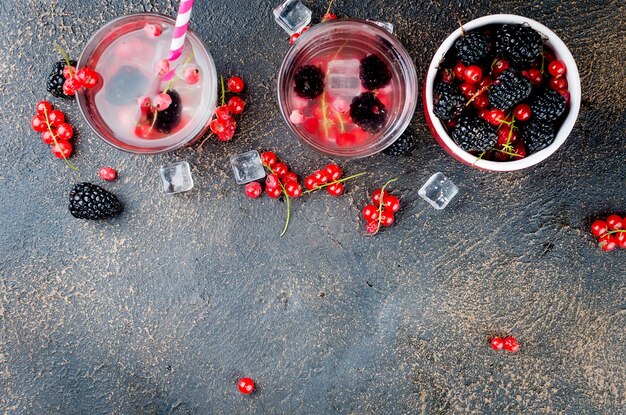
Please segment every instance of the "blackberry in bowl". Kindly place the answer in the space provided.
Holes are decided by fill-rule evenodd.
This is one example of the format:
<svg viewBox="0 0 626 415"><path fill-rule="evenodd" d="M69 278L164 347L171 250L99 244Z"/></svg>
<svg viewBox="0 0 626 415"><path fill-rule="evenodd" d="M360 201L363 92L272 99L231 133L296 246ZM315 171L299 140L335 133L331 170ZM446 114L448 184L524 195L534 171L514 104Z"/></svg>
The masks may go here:
<svg viewBox="0 0 626 415"><path fill-rule="evenodd" d="M579 113L581 97L580 78L576 64L568 48L556 34L542 24L522 16L501 14L485 16L467 23L450 35L438 49L429 67L422 95L426 120L433 135L440 145L457 160L480 169L492 171L510 171L523 169L539 163L553 154L563 143L571 132Z"/></svg>

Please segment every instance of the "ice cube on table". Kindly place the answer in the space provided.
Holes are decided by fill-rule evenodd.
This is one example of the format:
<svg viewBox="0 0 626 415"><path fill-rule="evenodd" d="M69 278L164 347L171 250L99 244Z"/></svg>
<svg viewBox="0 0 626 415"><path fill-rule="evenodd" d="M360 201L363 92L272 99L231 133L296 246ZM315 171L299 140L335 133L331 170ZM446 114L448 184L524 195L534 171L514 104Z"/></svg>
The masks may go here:
<svg viewBox="0 0 626 415"><path fill-rule="evenodd" d="M274 17L276 22L290 35L298 32L310 23L313 12L298 0L287 0L273 10Z"/></svg>
<svg viewBox="0 0 626 415"><path fill-rule="evenodd" d="M369 22L373 23L382 28L386 30L390 33L393 33L394 29L394 25L392 23L386 22L377 21L371 20L366 20Z"/></svg>
<svg viewBox="0 0 626 415"><path fill-rule="evenodd" d="M266 174L259 153L255 149L247 152L234 155L230 160L237 184L244 184L264 178Z"/></svg>
<svg viewBox="0 0 626 415"><path fill-rule="evenodd" d="M163 187L163 192L166 194L174 194L188 191L192 189L194 184L190 169L190 165L185 161L181 161L160 167L159 172Z"/></svg>
<svg viewBox="0 0 626 415"><path fill-rule="evenodd" d="M327 67L326 84L328 93L332 95L348 98L351 98L357 95L361 92L361 83L359 75L360 69L360 61L357 59L348 59L344 60L333 60L329 62Z"/></svg>
<svg viewBox="0 0 626 415"><path fill-rule="evenodd" d="M443 210L458 192L458 187L442 173L438 172L431 176L418 192L418 194L436 209Z"/></svg>

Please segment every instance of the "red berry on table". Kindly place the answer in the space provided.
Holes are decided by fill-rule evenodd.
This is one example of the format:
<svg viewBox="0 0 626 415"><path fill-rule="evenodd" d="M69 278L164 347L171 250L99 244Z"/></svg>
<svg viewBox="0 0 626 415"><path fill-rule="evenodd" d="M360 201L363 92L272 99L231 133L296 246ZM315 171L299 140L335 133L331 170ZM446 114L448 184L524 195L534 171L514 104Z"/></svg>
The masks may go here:
<svg viewBox="0 0 626 415"><path fill-rule="evenodd" d="M398 198L392 195L389 195L384 197L384 207L385 211L389 210L392 212L390 213L395 213L399 211L400 207L400 202Z"/></svg>
<svg viewBox="0 0 626 415"><path fill-rule="evenodd" d="M519 351L520 346L518 341L515 337L509 336L504 339L503 345L504 349L510 352L514 353L518 351Z"/></svg>
<svg viewBox="0 0 626 415"><path fill-rule="evenodd" d="M607 233L608 227L606 222L602 220L596 220L591 226L591 234L597 237L601 236Z"/></svg>
<svg viewBox="0 0 626 415"><path fill-rule="evenodd" d="M48 115L48 120L51 126L57 127L65 121L65 117L63 113L59 110L52 110Z"/></svg>
<svg viewBox="0 0 626 415"><path fill-rule="evenodd" d="M320 184L324 184L328 182L329 180L329 174L324 170L318 170L313 173L313 177L316 181L316 182Z"/></svg>
<svg viewBox="0 0 626 415"><path fill-rule="evenodd" d="M618 242L616 237L614 235L604 234L600 236L598 244L600 248L604 251L610 251L614 250L617 246Z"/></svg>
<svg viewBox="0 0 626 415"><path fill-rule="evenodd" d="M504 341L503 339L499 337L496 337L492 339L490 343L491 347L495 350L502 350L504 347Z"/></svg>
<svg viewBox="0 0 626 415"><path fill-rule="evenodd" d="M290 181L298 182L298 177L295 173L291 172L287 172L280 177L280 180L284 183L288 183L286 182Z"/></svg>
<svg viewBox="0 0 626 415"><path fill-rule="evenodd" d="M333 183L327 187L327 191L330 195L335 196L340 196L344 191L344 187L342 183Z"/></svg>
<svg viewBox="0 0 626 415"><path fill-rule="evenodd" d="M51 149L54 156L58 158L66 158L70 156L72 152L72 146L69 141L61 140L57 140L57 142L52 145Z"/></svg>
<svg viewBox="0 0 626 415"><path fill-rule="evenodd" d="M36 110L38 114L44 116L45 118L45 114L49 114L52 110L52 106L48 101L44 100L40 101L36 104Z"/></svg>
<svg viewBox="0 0 626 415"><path fill-rule="evenodd" d="M331 181L335 181L339 179L340 178L342 173L341 169L338 165L334 164L329 164L324 169L329 176Z"/></svg>
<svg viewBox="0 0 626 415"><path fill-rule="evenodd" d="M31 128L36 132L43 132L47 130L48 128L44 117L38 114L31 118Z"/></svg>
<svg viewBox="0 0 626 415"><path fill-rule="evenodd" d="M255 198L259 197L262 193L262 188L260 183L255 181L253 182L247 183L245 186L245 193L248 198Z"/></svg>
<svg viewBox="0 0 626 415"><path fill-rule="evenodd" d="M615 237L618 245L621 248L626 248L626 232L618 232Z"/></svg>
<svg viewBox="0 0 626 415"><path fill-rule="evenodd" d="M565 89L569 86L565 77L558 77L556 78L551 78L550 80L550 84L551 88L557 91L563 89Z"/></svg>
<svg viewBox="0 0 626 415"><path fill-rule="evenodd" d="M464 96L469 99L470 98L477 92L477 88L476 85L468 82L465 82L459 86L460 89Z"/></svg>
<svg viewBox="0 0 626 415"><path fill-rule="evenodd" d="M62 87L64 93L69 96L73 96L75 93L81 86L80 82L75 78L77 77L73 77L65 80Z"/></svg>
<svg viewBox="0 0 626 415"><path fill-rule="evenodd" d="M103 167L98 171L98 175L102 180L109 181L114 181L117 177L117 171L110 167Z"/></svg>
<svg viewBox="0 0 626 415"><path fill-rule="evenodd" d="M64 78L67 79L68 79L74 75L76 74L76 68L73 66L65 66L63 69L62 73Z"/></svg>
<svg viewBox="0 0 626 415"><path fill-rule="evenodd" d="M461 80L464 79L464 75L466 67L460 61L455 65L454 70L454 72L457 78L457 79Z"/></svg>
<svg viewBox="0 0 626 415"><path fill-rule="evenodd" d="M548 67L548 71L553 77L557 77L565 74L566 72L566 66L564 62L560 60L555 60L550 63Z"/></svg>
<svg viewBox="0 0 626 415"><path fill-rule="evenodd" d="M300 33L295 33L290 36L289 43L291 45L293 45L300 36Z"/></svg>
<svg viewBox="0 0 626 415"><path fill-rule="evenodd" d="M72 127L69 123L65 123L65 122L57 126L56 133L56 134L60 139L65 140L69 140L72 138L73 134L73 129Z"/></svg>
<svg viewBox="0 0 626 415"><path fill-rule="evenodd" d="M619 230L624 229L624 222L622 218L618 215L613 214L609 216L606 221L607 226L609 230Z"/></svg>
<svg viewBox="0 0 626 415"><path fill-rule="evenodd" d="M279 187L274 188L270 188L266 186L266 188L265 190L267 194L270 198L278 198L280 197L282 193L282 189Z"/></svg>
<svg viewBox="0 0 626 415"><path fill-rule="evenodd" d="M372 234L374 234L378 232L379 228L379 224L377 220L373 221L371 221L367 223L366 228L366 232Z"/></svg>
<svg viewBox="0 0 626 415"><path fill-rule="evenodd" d="M230 109L228 105L224 105L216 108L215 112L215 116L219 119L225 121L232 119Z"/></svg>
<svg viewBox="0 0 626 415"><path fill-rule="evenodd" d="M295 181L289 181L285 183L285 190L288 196L292 198L296 198L300 196L302 193L302 189L300 185Z"/></svg>
<svg viewBox="0 0 626 415"><path fill-rule="evenodd" d="M486 95L482 94L477 96L476 97L472 102L472 105L477 109L479 110L486 109L490 104L488 99Z"/></svg>
<svg viewBox="0 0 626 415"><path fill-rule="evenodd" d="M290 171L289 170L287 164L282 162L277 162L273 168L274 173L279 177L283 176L285 174Z"/></svg>
<svg viewBox="0 0 626 415"><path fill-rule="evenodd" d="M210 126L210 130L215 134L221 134L225 132L226 130L226 123L216 118L211 121L209 125Z"/></svg>
<svg viewBox="0 0 626 415"><path fill-rule="evenodd" d="M92 69L88 68L81 68L76 72L76 77L82 86L86 88L92 88L96 86L98 81L98 73Z"/></svg>
<svg viewBox="0 0 626 415"><path fill-rule="evenodd" d="M510 67L510 66L509 62L503 59L497 59L493 62L492 67L493 71L496 76L500 74Z"/></svg>
<svg viewBox="0 0 626 415"><path fill-rule="evenodd" d="M377 221L379 217L379 208L373 205L367 205L362 209L362 214L365 220L369 222L373 221Z"/></svg>
<svg viewBox="0 0 626 415"><path fill-rule="evenodd" d="M478 83L482 78L482 70L479 66L475 65L471 65L466 68L464 72L464 76L463 78L468 82L474 84Z"/></svg>
<svg viewBox="0 0 626 415"><path fill-rule="evenodd" d="M524 121L528 120L531 116L531 109L529 105L525 104L520 104L515 107L513 111L514 117L520 121Z"/></svg>
<svg viewBox="0 0 626 415"><path fill-rule="evenodd" d="M243 394L249 394L253 392L255 388L255 384L253 380L251 378L243 377L245 378L241 378L238 382L238 387L239 391Z"/></svg>
<svg viewBox="0 0 626 415"><path fill-rule="evenodd" d="M220 134L217 134L217 139L223 142L226 142L231 140L234 135L235 131L234 129L227 129L227 130Z"/></svg>
<svg viewBox="0 0 626 415"><path fill-rule="evenodd" d="M244 88L245 85L243 80L236 76L234 76L229 79L228 78L227 87L230 92L237 93L241 92Z"/></svg>
<svg viewBox="0 0 626 415"><path fill-rule="evenodd" d="M333 20L337 19L337 18L336 14L329 12L328 12L324 14L322 18L322 21Z"/></svg>
<svg viewBox="0 0 626 415"><path fill-rule="evenodd" d="M232 114L239 114L243 112L245 107L245 103L240 97L236 96L229 98L228 104L227 104Z"/></svg>
<svg viewBox="0 0 626 415"><path fill-rule="evenodd" d="M381 193L382 195L383 200L384 199L389 196L388 192L385 190L379 189L377 189L373 192L372 196L372 200L375 205L380 205L381 201Z"/></svg>
<svg viewBox="0 0 626 415"><path fill-rule="evenodd" d="M261 154L261 158L264 165L269 167L273 167L277 162L277 158L276 154L270 151L266 151Z"/></svg>
<svg viewBox="0 0 626 415"><path fill-rule="evenodd" d="M319 185L313 176L307 176L304 181L304 183L305 187L309 190L311 190L317 187Z"/></svg>
<svg viewBox="0 0 626 415"><path fill-rule="evenodd" d="M53 128L49 129L51 130L46 129L46 130L42 132L41 137L43 142L46 144L50 145L54 143L55 139L57 139L56 134L56 130Z"/></svg>
<svg viewBox="0 0 626 415"><path fill-rule="evenodd" d="M382 212L380 219L381 225L387 227L391 226L394 222L394 214L390 211L386 210Z"/></svg>
<svg viewBox="0 0 626 415"><path fill-rule="evenodd" d="M273 173L270 174L266 176L266 189L275 189L280 187L280 183L279 179L277 175Z"/></svg>

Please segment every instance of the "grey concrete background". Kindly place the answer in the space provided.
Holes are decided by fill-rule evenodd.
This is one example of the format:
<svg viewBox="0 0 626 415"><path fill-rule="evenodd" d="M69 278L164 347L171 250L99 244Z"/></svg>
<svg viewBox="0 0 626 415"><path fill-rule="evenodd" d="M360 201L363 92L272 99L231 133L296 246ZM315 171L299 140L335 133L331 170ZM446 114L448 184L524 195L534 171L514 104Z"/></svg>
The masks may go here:
<svg viewBox="0 0 626 415"><path fill-rule="evenodd" d="M209 44L220 73L242 75L249 86L247 109L235 139L228 144L212 141L162 156L140 157L113 150L88 131L73 103L54 99L76 127L75 173L54 157L28 126L35 102L47 96L44 83L51 63L58 59L53 43L58 41L75 57L95 29L112 18L133 12L175 13L175 1L32 0L0 3L0 202L0 408L6 414L405 414L611 414L626 413L625 333L625 251L601 253L587 229L592 220L612 212L626 214L625 122L625 5L619 1L460 1L336 1L338 15L393 21L399 37L413 55L421 80L435 48L456 26L454 11L465 21L490 13L507 12L530 16L555 30L569 46L581 69L584 96L581 117L567 143L547 162L526 171L507 174L484 173L461 165L443 152L428 133L420 107L412 123L419 137L419 148L412 157L396 158L382 155L342 164L348 174L367 170L368 176L349 185L347 195L337 199L320 193L295 202L288 235L278 238L284 219L284 204L267 198L250 202L233 180L227 161L231 154L254 148L275 150L299 173L305 175L329 161L298 144L281 121L274 94L277 69L288 47L286 36L269 15L275 1L197 1L191 24ZM75 220L66 209L67 194L75 181L98 181L97 169L110 164L120 171L119 181L104 185L122 199L127 210L115 220L97 223ZM375 238L365 237L359 213L371 190L393 176L400 177L394 188L404 206L396 225ZM193 192L179 197L163 197L158 187L157 166L180 159L189 160L197 184ZM443 213L432 209L416 195L419 186L435 171L442 171L461 187L459 196ZM491 351L487 340L496 333L516 335L523 346L518 354ZM245 397L236 390L236 378L246 375L257 380L258 392ZM318 19L325 9L324 1L308 1Z"/></svg>

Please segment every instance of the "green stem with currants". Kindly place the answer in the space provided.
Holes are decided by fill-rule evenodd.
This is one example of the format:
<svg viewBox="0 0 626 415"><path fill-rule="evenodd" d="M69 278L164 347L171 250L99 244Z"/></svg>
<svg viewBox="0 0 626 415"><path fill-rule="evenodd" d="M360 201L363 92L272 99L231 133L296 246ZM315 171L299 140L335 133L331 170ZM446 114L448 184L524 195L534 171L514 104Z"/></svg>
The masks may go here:
<svg viewBox="0 0 626 415"><path fill-rule="evenodd" d="M308 194L318 190L329 186L334 184L341 183L354 178L359 177L366 174L366 172L363 172L356 174L340 179L317 186L315 188L302 192L302 195Z"/></svg>
<svg viewBox="0 0 626 415"><path fill-rule="evenodd" d="M58 147L58 142L54 133L52 130L51 125L49 121L47 110L44 106L44 112L46 124L51 135L52 139L57 147ZM67 158L63 153L61 150L60 152L68 166L72 169L78 172L78 168L73 165Z"/></svg>
<svg viewBox="0 0 626 415"><path fill-rule="evenodd" d="M378 233L381 227L382 219L382 214L384 210L383 208L384 206L384 197L383 197L386 187L390 184L398 180L398 178L393 178L386 182L381 188L378 212L378 225L376 229L376 232L372 233L374 234Z"/></svg>

